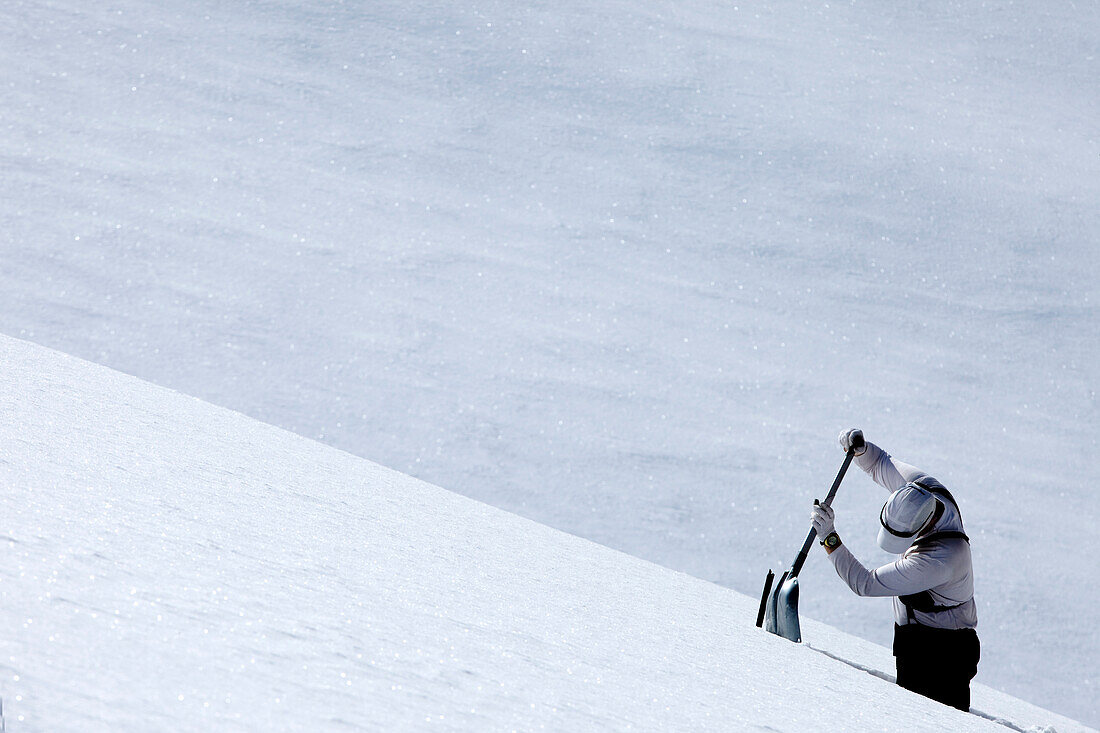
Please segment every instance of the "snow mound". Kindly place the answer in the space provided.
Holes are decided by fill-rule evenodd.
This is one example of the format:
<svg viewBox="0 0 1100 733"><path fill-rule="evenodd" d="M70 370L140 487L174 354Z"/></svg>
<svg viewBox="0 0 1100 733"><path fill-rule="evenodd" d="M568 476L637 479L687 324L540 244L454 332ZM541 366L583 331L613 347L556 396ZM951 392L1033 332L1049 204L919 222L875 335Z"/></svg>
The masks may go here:
<svg viewBox="0 0 1100 733"><path fill-rule="evenodd" d="M755 599L562 533L235 413L27 342L0 336L3 494L0 688L8 722L21 730L584 730L880 730L1002 730L1044 725L1062 731L1086 729L1072 721L979 686L974 701L987 717L964 714L902 691L888 681L887 651L805 618L806 645L795 645L754 628Z"/></svg>

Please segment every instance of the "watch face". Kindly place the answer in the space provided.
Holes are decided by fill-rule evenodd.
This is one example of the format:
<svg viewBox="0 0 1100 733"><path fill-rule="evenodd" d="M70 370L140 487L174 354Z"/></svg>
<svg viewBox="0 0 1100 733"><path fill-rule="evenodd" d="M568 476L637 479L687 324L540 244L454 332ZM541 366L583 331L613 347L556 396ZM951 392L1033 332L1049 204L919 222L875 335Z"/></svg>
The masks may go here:
<svg viewBox="0 0 1100 733"><path fill-rule="evenodd" d="M830 534L825 540L825 545L831 548L837 546L839 543L839 537L835 534Z"/></svg>

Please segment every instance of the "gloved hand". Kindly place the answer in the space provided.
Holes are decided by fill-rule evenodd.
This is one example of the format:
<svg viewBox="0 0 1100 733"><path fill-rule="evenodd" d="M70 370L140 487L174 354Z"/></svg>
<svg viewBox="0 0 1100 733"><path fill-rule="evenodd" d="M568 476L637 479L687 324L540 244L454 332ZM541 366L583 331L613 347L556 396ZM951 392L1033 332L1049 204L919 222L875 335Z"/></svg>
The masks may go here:
<svg viewBox="0 0 1100 733"><path fill-rule="evenodd" d="M866 443L861 429L849 429L841 432L838 439L841 447L846 453L849 450L855 445L854 456L861 456L866 450Z"/></svg>
<svg viewBox="0 0 1100 733"><path fill-rule="evenodd" d="M823 505L815 500L811 518L812 525L816 531L819 538L823 539L835 530L834 526L835 514L831 506Z"/></svg>

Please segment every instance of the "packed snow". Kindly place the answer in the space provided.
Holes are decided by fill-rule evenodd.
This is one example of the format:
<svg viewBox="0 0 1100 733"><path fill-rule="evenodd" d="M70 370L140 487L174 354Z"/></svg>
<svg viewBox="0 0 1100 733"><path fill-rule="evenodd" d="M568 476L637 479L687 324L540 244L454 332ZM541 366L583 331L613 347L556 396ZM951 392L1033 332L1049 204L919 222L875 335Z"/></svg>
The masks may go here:
<svg viewBox="0 0 1100 733"><path fill-rule="evenodd" d="M1082 725L978 685L973 715L904 692L888 680L888 651L806 619L807 645L797 645L755 628L755 599L531 522L250 418L23 341L0 336L0 392L2 461L0 673L9 731L539 730L907 730L924 731L1087 730Z"/></svg>
<svg viewBox="0 0 1100 733"><path fill-rule="evenodd" d="M120 1L107 2L0 3L0 330L175 389L623 552L753 597L767 569L789 562L805 532L811 499L822 494L841 459L833 437L847 426L942 480L958 497L973 542L983 657L977 680L1094 726L1100 724L1097 564L1100 503L1091 472L1098 450L1100 165L1097 4L1040 2L899 4L629 0L532 2ZM817 554L802 573L802 614L882 645L891 635L889 604L853 597ZM112 517L75 469L56 490L29 495L39 550L72 548L53 532ZM856 471L837 495L838 531L866 563L886 560L872 542L882 492ZM187 508L149 517L145 539L188 526ZM87 680L88 707L111 708L129 688L97 688ZM174 652L205 660L215 642L187 637ZM197 559L173 584L206 589ZM189 452L184 441L157 458L166 471ZM83 561L101 578L110 563L92 555ZM260 565L280 544L252 545ZM19 627L23 644L55 644ZM137 540L125 552L169 551Z"/></svg>

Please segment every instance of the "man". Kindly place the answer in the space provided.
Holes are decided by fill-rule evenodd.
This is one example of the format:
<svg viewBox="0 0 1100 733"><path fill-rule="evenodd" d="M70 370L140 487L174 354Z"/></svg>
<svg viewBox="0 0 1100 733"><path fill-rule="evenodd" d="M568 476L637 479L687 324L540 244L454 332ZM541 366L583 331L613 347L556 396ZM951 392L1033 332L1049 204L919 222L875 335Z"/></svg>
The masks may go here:
<svg viewBox="0 0 1100 733"><path fill-rule="evenodd" d="M871 571L863 566L842 543L834 527L834 510L815 502L811 520L839 576L860 596L894 596L895 633L892 653L896 658L897 682L900 686L968 712L970 703L970 681L975 675L980 654L970 548L957 503L942 483L912 466L896 460L876 445L863 441L861 430L845 430L838 439L845 452L856 444L855 461L878 484L892 492L879 515L878 544L888 552L901 555L900 559Z"/></svg>

